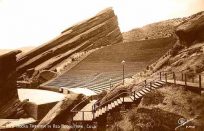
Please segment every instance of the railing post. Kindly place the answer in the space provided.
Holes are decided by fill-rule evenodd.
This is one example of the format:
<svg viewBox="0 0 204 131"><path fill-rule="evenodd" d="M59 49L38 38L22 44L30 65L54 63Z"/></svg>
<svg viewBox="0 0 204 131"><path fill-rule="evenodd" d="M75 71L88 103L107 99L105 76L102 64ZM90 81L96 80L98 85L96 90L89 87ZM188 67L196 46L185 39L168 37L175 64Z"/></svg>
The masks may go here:
<svg viewBox="0 0 204 131"><path fill-rule="evenodd" d="M95 103L93 106L93 111L95 111Z"/></svg>
<svg viewBox="0 0 204 131"><path fill-rule="evenodd" d="M124 101L124 95L123 97L123 103Z"/></svg>
<svg viewBox="0 0 204 131"><path fill-rule="evenodd" d="M173 72L173 74L174 84L176 84L176 79L175 72Z"/></svg>
<svg viewBox="0 0 204 131"><path fill-rule="evenodd" d="M93 115L93 120L95 117L95 113L96 112L92 111Z"/></svg>
<svg viewBox="0 0 204 131"><path fill-rule="evenodd" d="M192 83L194 83L194 75L192 78Z"/></svg>
<svg viewBox="0 0 204 131"><path fill-rule="evenodd" d="M161 80L161 75L162 75L160 71L160 82Z"/></svg>
<svg viewBox="0 0 204 131"><path fill-rule="evenodd" d="M165 73L165 80L167 84L167 73Z"/></svg>
<svg viewBox="0 0 204 131"><path fill-rule="evenodd" d="M182 77L182 82L183 80L183 73L181 73Z"/></svg>
<svg viewBox="0 0 204 131"><path fill-rule="evenodd" d="M187 77L186 72L184 76L185 78L185 89L187 89Z"/></svg>
<svg viewBox="0 0 204 131"><path fill-rule="evenodd" d="M72 121L73 123L74 112L70 113L72 114Z"/></svg>
<svg viewBox="0 0 204 131"><path fill-rule="evenodd" d="M145 79L144 83L145 81L145 87L146 89L146 85L147 81Z"/></svg>
<svg viewBox="0 0 204 131"><path fill-rule="evenodd" d="M135 95L135 90L134 93L134 100L136 100Z"/></svg>
<svg viewBox="0 0 204 131"><path fill-rule="evenodd" d="M82 111L82 112L83 122L84 120L84 111Z"/></svg>
<svg viewBox="0 0 204 131"><path fill-rule="evenodd" d="M202 83L201 79L201 75L199 73L199 83L200 93L202 90L201 91L202 87L201 83Z"/></svg>
<svg viewBox="0 0 204 131"><path fill-rule="evenodd" d="M150 82L150 89L152 86L152 82Z"/></svg>

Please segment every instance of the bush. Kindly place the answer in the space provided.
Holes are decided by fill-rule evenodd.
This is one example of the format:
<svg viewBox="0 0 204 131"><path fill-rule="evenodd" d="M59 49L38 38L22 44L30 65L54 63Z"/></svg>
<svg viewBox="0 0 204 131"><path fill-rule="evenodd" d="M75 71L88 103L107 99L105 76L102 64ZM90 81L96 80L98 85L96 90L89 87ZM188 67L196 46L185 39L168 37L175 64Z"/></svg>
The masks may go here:
<svg viewBox="0 0 204 131"><path fill-rule="evenodd" d="M176 43L171 50L171 56L173 56L177 55L180 50L184 48L184 46L178 43Z"/></svg>
<svg viewBox="0 0 204 131"><path fill-rule="evenodd" d="M160 92L156 91L156 92L148 94L147 95L143 97L142 102L142 104L147 106L150 105L156 105L163 102L164 98L164 97Z"/></svg>

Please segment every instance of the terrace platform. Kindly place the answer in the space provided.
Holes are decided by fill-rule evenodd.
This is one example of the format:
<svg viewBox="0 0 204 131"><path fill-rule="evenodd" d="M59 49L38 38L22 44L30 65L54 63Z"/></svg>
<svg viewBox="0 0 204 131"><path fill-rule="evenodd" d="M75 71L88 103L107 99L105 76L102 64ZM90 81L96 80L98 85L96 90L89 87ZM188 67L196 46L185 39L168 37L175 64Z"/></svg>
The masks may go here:
<svg viewBox="0 0 204 131"><path fill-rule="evenodd" d="M38 120L44 117L53 106L58 102L64 99L65 97L65 95L60 93L58 93L51 91L35 89L18 89L18 94L20 101L27 99L29 100L28 104L25 105L25 109L28 113L31 116L35 119Z"/></svg>

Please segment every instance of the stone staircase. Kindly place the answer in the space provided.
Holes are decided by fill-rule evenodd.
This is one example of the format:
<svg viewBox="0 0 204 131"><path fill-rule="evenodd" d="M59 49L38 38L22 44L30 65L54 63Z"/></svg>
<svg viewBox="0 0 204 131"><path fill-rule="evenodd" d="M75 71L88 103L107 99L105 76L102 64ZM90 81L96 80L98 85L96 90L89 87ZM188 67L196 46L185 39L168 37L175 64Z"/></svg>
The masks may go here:
<svg viewBox="0 0 204 131"><path fill-rule="evenodd" d="M79 111L77 111L73 118L73 122L90 122L95 121L104 115L105 115L118 107L122 106L120 105L131 104L140 99L145 95L163 86L163 85L167 83L159 80L155 81L152 81L147 84L145 80L145 85L143 85L143 89L142 89L138 91L128 92L123 92L113 98L109 100L105 103L97 107L96 104L97 100L93 100L84 107ZM137 84L136 86L138 86Z"/></svg>

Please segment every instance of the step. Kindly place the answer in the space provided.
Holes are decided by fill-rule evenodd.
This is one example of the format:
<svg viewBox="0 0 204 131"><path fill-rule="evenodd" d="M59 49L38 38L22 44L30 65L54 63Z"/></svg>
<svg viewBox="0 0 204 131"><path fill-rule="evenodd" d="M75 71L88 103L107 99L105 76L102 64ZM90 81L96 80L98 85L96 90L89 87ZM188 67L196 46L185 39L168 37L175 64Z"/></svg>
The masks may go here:
<svg viewBox="0 0 204 131"><path fill-rule="evenodd" d="M130 98L134 100L134 96L130 96Z"/></svg>
<svg viewBox="0 0 204 131"><path fill-rule="evenodd" d="M111 104L112 108L115 108L115 105L113 101Z"/></svg>
<svg viewBox="0 0 204 131"><path fill-rule="evenodd" d="M133 102L133 100L128 96L126 97L124 97L124 102Z"/></svg>
<svg viewBox="0 0 204 131"><path fill-rule="evenodd" d="M151 92L150 88L145 88L146 91L147 89L147 91Z"/></svg>
<svg viewBox="0 0 204 131"><path fill-rule="evenodd" d="M141 90L146 93L147 93L151 92L145 89Z"/></svg>
<svg viewBox="0 0 204 131"><path fill-rule="evenodd" d="M142 95L138 92L135 94L140 97L144 96Z"/></svg>
<svg viewBox="0 0 204 131"><path fill-rule="evenodd" d="M152 84L153 89L154 88L157 88L160 87L154 84Z"/></svg>
<svg viewBox="0 0 204 131"><path fill-rule="evenodd" d="M161 80L162 81L159 80L159 81L156 82L163 85L167 83L165 82Z"/></svg>
<svg viewBox="0 0 204 131"><path fill-rule="evenodd" d="M119 105L117 101L118 100L114 101L115 106L118 106Z"/></svg>
<svg viewBox="0 0 204 131"><path fill-rule="evenodd" d="M155 90L156 88L155 87L151 87L150 89L150 86L146 87L151 90Z"/></svg>
<svg viewBox="0 0 204 131"><path fill-rule="evenodd" d="M112 108L111 104L108 104L108 110L111 110Z"/></svg>
<svg viewBox="0 0 204 131"><path fill-rule="evenodd" d="M123 103L123 97L120 97L120 99Z"/></svg>
<svg viewBox="0 0 204 131"><path fill-rule="evenodd" d="M99 116L103 114L102 111L101 107L99 110L99 114L98 112Z"/></svg>
<svg viewBox="0 0 204 131"><path fill-rule="evenodd" d="M160 84L156 82L156 83L153 84L156 85L160 87L161 86L163 85L161 84Z"/></svg>
<svg viewBox="0 0 204 131"><path fill-rule="evenodd" d="M144 95L147 94L142 91L139 91L140 94Z"/></svg>
<svg viewBox="0 0 204 131"><path fill-rule="evenodd" d="M141 98L136 94L135 93L135 98L137 99Z"/></svg>
<svg viewBox="0 0 204 131"><path fill-rule="evenodd" d="M103 107L102 110L102 114L106 112L106 107Z"/></svg>
<svg viewBox="0 0 204 131"><path fill-rule="evenodd" d="M119 98L118 100L117 98L118 104L122 104L122 102Z"/></svg>
<svg viewBox="0 0 204 131"><path fill-rule="evenodd" d="M98 117L99 116L99 112L98 109L95 113L95 117Z"/></svg>

